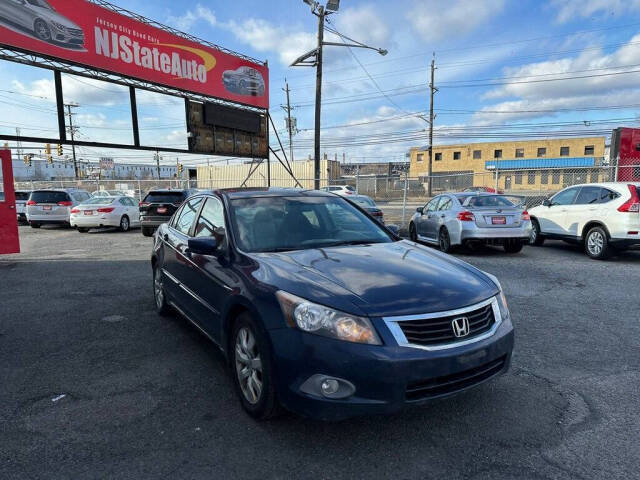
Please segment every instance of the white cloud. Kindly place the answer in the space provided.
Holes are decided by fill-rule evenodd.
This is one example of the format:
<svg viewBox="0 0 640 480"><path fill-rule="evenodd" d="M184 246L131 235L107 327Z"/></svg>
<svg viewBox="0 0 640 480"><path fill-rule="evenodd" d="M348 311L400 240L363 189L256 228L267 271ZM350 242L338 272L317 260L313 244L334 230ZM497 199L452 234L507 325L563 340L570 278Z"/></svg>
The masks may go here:
<svg viewBox="0 0 640 480"><path fill-rule="evenodd" d="M505 4L505 0L476 0L472 3L467 0L433 0L428 2L422 1L414 3L407 16L416 33L429 43L454 36L458 38L463 35L471 32L494 16L501 12Z"/></svg>
<svg viewBox="0 0 640 480"><path fill-rule="evenodd" d="M218 22L215 13L210 9L200 4L196 4L195 10L189 10L184 14L180 16L170 16L167 21L171 25L175 26L178 30L189 31L193 25L200 21L204 21L212 27L216 26Z"/></svg>
<svg viewBox="0 0 640 480"><path fill-rule="evenodd" d="M585 18L597 15L602 17L607 16L620 16L633 11L640 10L640 0L553 0L553 6L558 9L556 20L561 23L565 23L577 18Z"/></svg>
<svg viewBox="0 0 640 480"><path fill-rule="evenodd" d="M390 38L390 30L377 9L372 6L365 6L360 8L348 8L341 11L335 18L335 25L340 33L363 43L376 47L385 47Z"/></svg>

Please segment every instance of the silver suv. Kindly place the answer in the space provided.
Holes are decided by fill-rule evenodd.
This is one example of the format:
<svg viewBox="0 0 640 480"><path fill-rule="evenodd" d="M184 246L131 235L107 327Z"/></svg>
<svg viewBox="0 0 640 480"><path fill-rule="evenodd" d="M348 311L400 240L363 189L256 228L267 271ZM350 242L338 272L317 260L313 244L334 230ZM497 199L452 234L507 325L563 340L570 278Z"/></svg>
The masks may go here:
<svg viewBox="0 0 640 480"><path fill-rule="evenodd" d="M56 12L46 0L0 0L0 17L15 25L32 33L39 39L51 43L57 43L80 47L84 46L84 32L76 23Z"/></svg>
<svg viewBox="0 0 640 480"><path fill-rule="evenodd" d="M46 189L44 190L34 190L31 194L27 202L26 213L27 220L32 228L38 228L44 224L57 224L70 226L70 213L72 208L89 199L90 195L87 191L78 189Z"/></svg>

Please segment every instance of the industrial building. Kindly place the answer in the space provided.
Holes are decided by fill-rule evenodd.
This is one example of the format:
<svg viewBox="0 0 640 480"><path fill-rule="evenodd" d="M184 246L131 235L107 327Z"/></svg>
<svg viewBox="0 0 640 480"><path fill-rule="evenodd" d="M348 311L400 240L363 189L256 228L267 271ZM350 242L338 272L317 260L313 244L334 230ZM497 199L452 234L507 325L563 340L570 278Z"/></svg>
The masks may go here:
<svg viewBox="0 0 640 480"><path fill-rule="evenodd" d="M601 181L598 167L607 166L606 137L585 137L579 138L542 139L535 140L441 145L433 146L432 168L434 189L461 189L474 186L496 187L506 190L557 189L563 185L580 181ZM429 149L413 148L410 153L410 178L421 178L426 183L428 172ZM571 175L570 179L565 179L564 175ZM585 177L577 180L576 175Z"/></svg>

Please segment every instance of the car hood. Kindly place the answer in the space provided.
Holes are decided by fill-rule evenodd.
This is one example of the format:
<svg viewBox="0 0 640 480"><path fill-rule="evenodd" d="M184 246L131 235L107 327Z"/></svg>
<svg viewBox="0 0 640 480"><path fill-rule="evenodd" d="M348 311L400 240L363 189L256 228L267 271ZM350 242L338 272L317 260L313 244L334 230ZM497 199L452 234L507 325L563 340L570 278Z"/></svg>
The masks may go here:
<svg viewBox="0 0 640 480"><path fill-rule="evenodd" d="M498 293L498 287L481 271L457 259L412 242L401 241L392 243L337 247L280 253L268 253L252 255L268 272L262 269L260 280L309 300L351 313L377 317L427 313L455 309L478 303Z"/></svg>
<svg viewBox="0 0 640 480"><path fill-rule="evenodd" d="M76 24L67 18L60 14L47 8L43 7L34 6L32 5L33 10L37 12L44 18L48 20L54 21L64 26L69 28L80 29L80 27Z"/></svg>

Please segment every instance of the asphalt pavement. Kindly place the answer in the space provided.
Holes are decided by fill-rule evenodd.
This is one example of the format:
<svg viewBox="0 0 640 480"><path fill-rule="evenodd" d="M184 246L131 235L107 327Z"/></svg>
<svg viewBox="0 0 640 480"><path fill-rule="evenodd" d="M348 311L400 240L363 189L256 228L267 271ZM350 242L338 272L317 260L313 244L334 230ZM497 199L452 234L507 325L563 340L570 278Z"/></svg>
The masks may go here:
<svg viewBox="0 0 640 480"><path fill-rule="evenodd" d="M632 252L606 262L590 261L577 247L550 241L542 248L527 247L521 254L508 255L498 248L457 256L497 276L505 287L516 329L516 349L510 373L464 394L392 416L363 417L337 423L323 423L288 414L267 423L255 422L242 411L218 349L180 317L162 318L154 313L149 258L152 243L138 231L79 234L69 229L20 227L23 254L0 257L0 479L186 478L193 479L375 478L414 479L640 479L640 325L638 313L640 282L640 252Z"/></svg>

